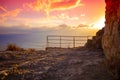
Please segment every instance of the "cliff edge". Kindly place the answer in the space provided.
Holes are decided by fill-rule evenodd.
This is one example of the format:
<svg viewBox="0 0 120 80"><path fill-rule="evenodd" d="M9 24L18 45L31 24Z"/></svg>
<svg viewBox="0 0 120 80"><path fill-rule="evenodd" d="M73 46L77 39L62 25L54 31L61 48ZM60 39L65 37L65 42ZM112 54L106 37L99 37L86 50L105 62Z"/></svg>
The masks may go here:
<svg viewBox="0 0 120 80"><path fill-rule="evenodd" d="M109 70L113 75L116 79L120 79L120 0L105 0L106 4L106 13L105 17L106 19L104 33L102 40L102 44L103 48L106 58L106 63L109 69Z"/></svg>

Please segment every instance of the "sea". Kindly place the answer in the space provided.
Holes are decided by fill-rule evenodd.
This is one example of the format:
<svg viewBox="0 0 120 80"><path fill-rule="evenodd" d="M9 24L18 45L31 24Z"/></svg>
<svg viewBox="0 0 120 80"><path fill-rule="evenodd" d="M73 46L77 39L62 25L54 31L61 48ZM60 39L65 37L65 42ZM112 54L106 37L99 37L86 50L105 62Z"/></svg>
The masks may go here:
<svg viewBox="0 0 120 80"><path fill-rule="evenodd" d="M6 48L8 44L14 44L21 47L26 49L29 48L34 48L40 50L44 50L46 46L46 37L47 35L42 34L36 35L38 34L4 34L0 35L0 50L5 50L5 48Z"/></svg>

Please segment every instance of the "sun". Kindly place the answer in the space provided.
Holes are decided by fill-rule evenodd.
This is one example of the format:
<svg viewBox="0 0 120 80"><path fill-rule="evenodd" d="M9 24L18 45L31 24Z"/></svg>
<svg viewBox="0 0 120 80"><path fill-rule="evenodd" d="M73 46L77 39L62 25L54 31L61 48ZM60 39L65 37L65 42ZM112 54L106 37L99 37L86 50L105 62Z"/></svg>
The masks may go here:
<svg viewBox="0 0 120 80"><path fill-rule="evenodd" d="M102 17L96 22L95 23L93 26L93 28L102 29L105 25L105 17Z"/></svg>

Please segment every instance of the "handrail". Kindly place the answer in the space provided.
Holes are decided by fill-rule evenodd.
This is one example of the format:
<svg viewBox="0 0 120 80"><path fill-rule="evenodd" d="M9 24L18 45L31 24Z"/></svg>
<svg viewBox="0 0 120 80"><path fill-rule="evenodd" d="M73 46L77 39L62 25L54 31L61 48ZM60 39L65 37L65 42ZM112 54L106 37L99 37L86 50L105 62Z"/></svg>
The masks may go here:
<svg viewBox="0 0 120 80"><path fill-rule="evenodd" d="M69 44L68 45L72 44L73 46L72 45L73 48L77 47L78 44L85 44L87 41L87 40L92 38L92 36L68 36L54 35L48 35L46 39L47 43L46 41L46 47L52 47L51 44L58 44L60 48L64 46L62 46L63 44L65 45ZM55 45L54 47L56 47ZM81 45L79 45L79 46L80 46Z"/></svg>

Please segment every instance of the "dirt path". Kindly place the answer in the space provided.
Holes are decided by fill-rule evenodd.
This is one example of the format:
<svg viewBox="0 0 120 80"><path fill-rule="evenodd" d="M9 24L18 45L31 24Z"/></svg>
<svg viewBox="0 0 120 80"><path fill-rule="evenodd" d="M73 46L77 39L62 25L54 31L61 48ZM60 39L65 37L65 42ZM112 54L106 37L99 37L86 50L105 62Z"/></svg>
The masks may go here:
<svg viewBox="0 0 120 80"><path fill-rule="evenodd" d="M104 65L104 64L103 60L104 56L101 50L97 51L93 51L83 50L79 51L75 50L63 49L62 50L58 50L46 51L45 54L35 54L32 56L27 56L30 58L28 58L29 60L24 61L26 62L18 63L17 67L17 73L13 71L14 72L9 71L10 73L9 72L7 76L5 76L4 80L21 80L19 79L26 80L113 80L112 78L107 71ZM18 73L19 71L20 73L20 74Z"/></svg>
<svg viewBox="0 0 120 80"><path fill-rule="evenodd" d="M55 65L47 71L45 75L42 79L43 80L113 80L112 78L107 71L104 65L103 58L104 56L102 52L100 51L90 51L86 50L84 51L72 51L66 55L67 58L59 63Z"/></svg>

